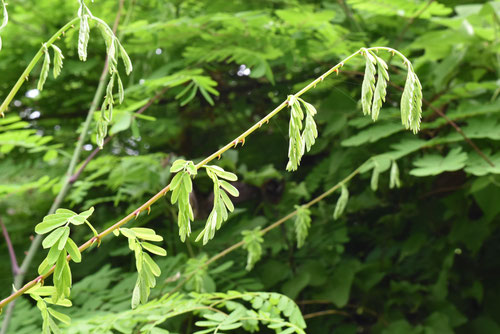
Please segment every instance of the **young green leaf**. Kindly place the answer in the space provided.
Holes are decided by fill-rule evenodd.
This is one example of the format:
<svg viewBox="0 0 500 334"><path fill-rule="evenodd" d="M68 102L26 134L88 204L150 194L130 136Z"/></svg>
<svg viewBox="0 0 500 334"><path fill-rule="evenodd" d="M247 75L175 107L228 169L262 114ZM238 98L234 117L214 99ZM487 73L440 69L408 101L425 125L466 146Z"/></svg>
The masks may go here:
<svg viewBox="0 0 500 334"><path fill-rule="evenodd" d="M71 257L72 260L77 263L81 262L81 254L78 247L75 243L71 238L68 238L65 247L65 249Z"/></svg>
<svg viewBox="0 0 500 334"><path fill-rule="evenodd" d="M349 197L349 193L347 188L343 183L341 189L341 194L338 199L336 205L334 212L333 217L335 220L339 218L343 213L347 205Z"/></svg>
<svg viewBox="0 0 500 334"><path fill-rule="evenodd" d="M129 75L133 69L132 63L126 51L122 45L118 42L119 47L120 55L122 59L126 70L126 74Z"/></svg>
<svg viewBox="0 0 500 334"><path fill-rule="evenodd" d="M299 98L298 100L304 105L306 112L306 116L304 130L302 134L302 138L306 148L307 152L309 152L312 146L313 146L318 135L317 127L314 118L317 112L314 106L310 104Z"/></svg>
<svg viewBox="0 0 500 334"><path fill-rule="evenodd" d="M159 235L157 235L155 231L153 229L138 227L134 227L129 230L132 230L137 238L150 241L162 241L163 237Z"/></svg>
<svg viewBox="0 0 500 334"><path fill-rule="evenodd" d="M301 157L303 156L305 148L305 144L303 139L301 135L302 125L302 121L304 117L304 114L297 99L294 95L290 95L287 100L289 105L291 109L291 113L289 125L289 147L288 154L289 160L286 169L289 171L293 171L297 170L300 163Z"/></svg>
<svg viewBox="0 0 500 334"><path fill-rule="evenodd" d="M397 164L395 160L393 160L392 163L390 173L390 189L392 189L395 187L399 188L401 187L401 183L399 177L399 169Z"/></svg>
<svg viewBox="0 0 500 334"><path fill-rule="evenodd" d="M51 232L42 242L42 245L44 249L52 247L60 238L63 234L65 229L64 227L60 227Z"/></svg>
<svg viewBox="0 0 500 334"><path fill-rule="evenodd" d="M78 51L79 57L81 61L86 61L87 57L87 47L89 39L90 33L89 19L89 15L83 13L83 9L81 6L79 11L80 21L80 25L78 43Z"/></svg>
<svg viewBox="0 0 500 334"><path fill-rule="evenodd" d="M141 242L141 246L148 251L154 254L162 256L166 256L167 254L166 250L161 247L155 245L147 242Z"/></svg>
<svg viewBox="0 0 500 334"><path fill-rule="evenodd" d="M422 98L423 100L422 91L422 87L420 82L416 74L414 72L415 86L413 92L414 96L413 97L413 105L411 117L411 123L410 127L415 135L420 129L420 126L422 114Z"/></svg>
<svg viewBox="0 0 500 334"><path fill-rule="evenodd" d="M61 237L58 243L58 248L59 250L63 250L65 246L69 236L70 230L71 229L67 226L66 226L64 227L63 228L63 232Z"/></svg>
<svg viewBox="0 0 500 334"><path fill-rule="evenodd" d="M248 251L246 270L249 272L260 259L262 255L262 244L264 240L260 231L260 226L252 230L246 230L242 232L244 244L242 247Z"/></svg>
<svg viewBox="0 0 500 334"><path fill-rule="evenodd" d="M376 74L375 65L376 61L370 52L365 49L363 53L366 62L365 66L365 70L364 77L362 85L361 102L364 115L371 115L372 101L373 95L375 88L375 72Z"/></svg>
<svg viewBox="0 0 500 334"><path fill-rule="evenodd" d="M54 59L53 74L54 78L56 78L60 75L63 65L63 61L64 57L60 49L54 44L52 44L51 47L53 48L54 52Z"/></svg>
<svg viewBox="0 0 500 334"><path fill-rule="evenodd" d="M380 169L378 163L374 161L374 165L372 173L370 185L372 190L375 191L378 189L378 182L380 173Z"/></svg>
<svg viewBox="0 0 500 334"><path fill-rule="evenodd" d="M414 104L415 75L409 66L408 70L406 82L404 88L401 99L401 115L402 123L406 129L410 129L412 122L412 116L415 105Z"/></svg>
<svg viewBox="0 0 500 334"><path fill-rule="evenodd" d="M300 248L302 247L308 235L308 231L310 227L312 219L310 218L311 213L309 209L303 206L294 205L297 211L294 222L295 226L295 230L297 242L297 247Z"/></svg>
<svg viewBox="0 0 500 334"><path fill-rule="evenodd" d="M383 59L374 55L374 59L375 58L378 65L377 83L375 89L371 111L372 118L375 122L377 120L382 105L384 101L385 102L387 83L389 80L389 76L387 70L387 65Z"/></svg>
<svg viewBox="0 0 500 334"><path fill-rule="evenodd" d="M234 197L239 196L239 191L232 185L226 181L218 178L219 177L235 181L237 180L236 175L225 171L221 168L217 166L206 165L204 167L213 184L214 198L214 205L205 225L205 227L196 238L196 242L203 238L203 244L205 244L214 237L216 231L221 227L222 223L228 219L229 213L234 210L234 206L227 193Z"/></svg>
<svg viewBox="0 0 500 334"><path fill-rule="evenodd" d="M44 59L41 70L39 80L37 86L38 91L42 91L49 72L51 60L50 59L50 55L47 48L44 43Z"/></svg>
<svg viewBox="0 0 500 334"><path fill-rule="evenodd" d="M55 318L64 323L68 325L71 323L71 318L68 316L49 307L48 310L51 315Z"/></svg>
<svg viewBox="0 0 500 334"><path fill-rule="evenodd" d="M173 179L170 185L170 190L172 191L171 200L172 204L178 203L178 219L179 233L181 241L185 241L186 237L190 235L191 230L190 222L195 219L189 199L190 194L192 190L192 186L191 175L196 175L197 171L192 161L183 161L181 162L176 162L172 165L171 170L177 170L178 174ZM181 169L178 169L181 164Z"/></svg>

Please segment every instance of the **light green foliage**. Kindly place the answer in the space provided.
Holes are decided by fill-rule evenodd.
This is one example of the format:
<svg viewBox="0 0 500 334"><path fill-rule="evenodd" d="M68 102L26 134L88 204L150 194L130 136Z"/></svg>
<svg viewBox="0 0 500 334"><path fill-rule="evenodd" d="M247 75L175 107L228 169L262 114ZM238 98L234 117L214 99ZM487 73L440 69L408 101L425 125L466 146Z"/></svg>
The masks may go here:
<svg viewBox="0 0 500 334"><path fill-rule="evenodd" d="M304 245L306 239L309 233L309 229L311 225L311 213L309 209L303 206L294 205L297 212L294 221L296 240L297 238L297 247L300 248Z"/></svg>
<svg viewBox="0 0 500 334"><path fill-rule="evenodd" d="M54 78L56 78L60 75L63 65L63 61L64 57L61 50L54 44L51 45L51 46L54 52L54 59L53 74Z"/></svg>
<svg viewBox="0 0 500 334"><path fill-rule="evenodd" d="M335 209L333 214L333 218L336 220L342 215L345 210L346 207L349 199L349 193L347 188L344 183L343 185L342 183L341 190L341 194L338 199L336 203Z"/></svg>
<svg viewBox="0 0 500 334"><path fill-rule="evenodd" d="M309 151L314 144L318 134L316 124L314 120L314 116L317 112L313 105L306 102L302 98L297 98L293 95L289 95L286 103L290 106L291 113L289 125L289 147L288 154L289 160L286 169L289 171L296 171L300 163L300 161L306 149ZM302 109L301 104L303 105L306 111L305 114L305 127L303 125L304 113ZM303 126L305 130L301 133Z"/></svg>
<svg viewBox="0 0 500 334"><path fill-rule="evenodd" d="M390 183L389 185L392 190L395 187L400 188L401 186L401 182L399 176L399 168L396 161L392 161L390 173Z"/></svg>
<svg viewBox="0 0 500 334"><path fill-rule="evenodd" d="M417 76L414 72L411 64L408 61L406 64L408 68L407 78L401 100L401 116L402 122L406 129L411 129L415 134L420 130L420 126L422 110L422 88L419 80Z"/></svg>
<svg viewBox="0 0 500 334"><path fill-rule="evenodd" d="M139 304L145 304L147 301L151 291L156 285L156 278L160 276L161 270L158 265L147 252L161 256L166 256L167 254L166 250L161 247L151 243L148 241L160 242L164 239L152 229L139 227L131 228L122 228L118 229L120 233L125 236L128 240L129 249L134 252L135 258L136 268L138 275L136 283L132 294L131 305L132 309L136 309Z"/></svg>
<svg viewBox="0 0 500 334"><path fill-rule="evenodd" d="M39 282L25 293L29 294L36 302L37 307L41 313L43 322L42 327L42 334L60 333L61 331L56 322L55 319L64 324L69 325L71 322L71 318L67 315L58 311L51 307L47 306L47 304L52 304L66 307L70 307L72 304L69 299L61 299L57 300L53 297L57 292L55 286L42 286Z"/></svg>
<svg viewBox="0 0 500 334"><path fill-rule="evenodd" d="M46 45L44 45L43 50L44 56L44 60L43 62L39 80L37 86L38 91L42 91L49 72L50 66L51 61L50 56L48 49Z"/></svg>
<svg viewBox="0 0 500 334"><path fill-rule="evenodd" d="M375 76L376 72L375 65L377 63L374 57L370 52L365 50L363 54L365 58L365 71L362 86L361 101L363 113L365 115L372 115L372 104L378 105L378 101L372 101L375 88ZM376 117L371 116L375 121Z"/></svg>
<svg viewBox="0 0 500 334"><path fill-rule="evenodd" d="M264 240L259 227L252 230L246 230L242 231L243 239L244 243L243 247L247 252L247 259L246 270L250 271L254 266L261 258L262 254L262 244Z"/></svg>
<svg viewBox="0 0 500 334"><path fill-rule="evenodd" d="M190 223L194 218L193 210L189 198L192 191L192 182L191 177L194 177L198 173L192 161L188 161L180 159L175 161L170 169L170 173L177 173L170 183L170 190L172 191L171 200L172 204L178 203L178 218L179 234L182 241L184 242L191 232L191 227Z"/></svg>
<svg viewBox="0 0 500 334"><path fill-rule="evenodd" d="M206 320L196 322L195 325L206 329L200 330L194 333L200 334L209 333L217 333L221 330L228 330L240 328L253 332L259 329L258 323L262 322L270 329L276 330L276 333L286 334L295 333L300 334L305 333L306 324L297 305L289 297L275 293L267 293L253 292L243 293L236 291L229 291L226 293L219 293L215 295L207 294L199 294L191 293L192 297L201 304L212 305L223 305L233 312L225 314L210 312L204 313L203 316ZM240 303L231 301L239 299L249 304L252 308L247 308Z"/></svg>
<svg viewBox="0 0 500 334"><path fill-rule="evenodd" d="M374 93L373 102L371 109L371 115L373 120L376 121L378 118L380 110L382 105L385 100L386 95L387 83L389 80L389 76L387 71L388 67L383 59L375 55L373 55L377 63L377 82Z"/></svg>
<svg viewBox="0 0 500 334"><path fill-rule="evenodd" d="M235 174L228 172L217 166L213 165L206 165L204 167L213 184L214 200L213 208L207 220L205 227L196 238L196 242L203 238L203 244L205 244L214 237L216 231L219 230L222 225L228 218L229 212L234 212L234 206L228 194L234 197L239 196L239 191L234 186L226 181L237 181L237 177Z"/></svg>
<svg viewBox="0 0 500 334"><path fill-rule="evenodd" d="M87 219L92 215L94 208L87 210L79 214L67 209L57 209L55 213L44 217L43 221L35 226L35 232L38 234L45 234L50 233L42 240L42 245L44 249L50 248L48 254L39 267L38 271L40 275L45 275L51 268L55 264L53 279L55 289L51 297L54 302L69 297L72 284L72 276L70 267L67 258L68 253L74 262L81 262L81 254L75 242L69 237L70 233L70 225L76 225L87 224L96 237L97 232Z"/></svg>

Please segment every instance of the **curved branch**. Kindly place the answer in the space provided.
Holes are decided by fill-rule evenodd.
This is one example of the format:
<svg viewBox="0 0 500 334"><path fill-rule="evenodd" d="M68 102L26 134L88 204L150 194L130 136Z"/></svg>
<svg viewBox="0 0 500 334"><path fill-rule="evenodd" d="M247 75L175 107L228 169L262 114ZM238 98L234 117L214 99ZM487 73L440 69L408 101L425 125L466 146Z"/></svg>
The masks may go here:
<svg viewBox="0 0 500 334"><path fill-rule="evenodd" d="M96 236L90 239L79 247L80 253L97 243L99 245L102 239L130 221L137 218L142 211L149 211L151 206L166 194L170 189L170 183L139 207L117 222ZM260 128L263 124L267 124L270 120L288 105L287 100L285 100L267 115L239 136L197 164L195 169L199 169L211 161L217 158L230 149L236 147L239 143L243 144L248 136ZM370 48L362 48L349 56L317 78L294 95L296 99L314 87L334 72L338 72L341 67L348 61L367 50L385 50L399 55L407 61L406 57L396 50L385 47L374 47ZM52 274L55 269L54 265L45 275L41 275L26 284L21 288L0 302L0 310L8 304L23 294L37 283L41 282ZM291 213L262 231L264 233L280 225L285 221L296 215L296 213ZM340 186L340 184L308 203L309 206L316 203L333 192ZM349 176L348 179L359 173L359 168ZM242 244L237 244L232 246L239 248ZM68 261L72 258L68 255L67 259ZM408 67L412 64L408 62Z"/></svg>

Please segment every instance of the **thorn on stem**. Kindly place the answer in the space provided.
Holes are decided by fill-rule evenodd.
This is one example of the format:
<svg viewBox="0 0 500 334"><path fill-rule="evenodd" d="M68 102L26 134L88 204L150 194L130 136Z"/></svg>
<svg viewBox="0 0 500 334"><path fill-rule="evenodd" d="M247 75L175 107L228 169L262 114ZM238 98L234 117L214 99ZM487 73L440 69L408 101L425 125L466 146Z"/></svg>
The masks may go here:
<svg viewBox="0 0 500 334"><path fill-rule="evenodd" d="M220 153L217 157L218 161L219 159L220 161L221 155Z"/></svg>
<svg viewBox="0 0 500 334"><path fill-rule="evenodd" d="M336 75L340 74L339 73L339 71L337 67L334 71L336 72Z"/></svg>
<svg viewBox="0 0 500 334"><path fill-rule="evenodd" d="M93 245L97 240L97 247L99 247L101 243L101 238L99 236L95 236L92 238L91 245Z"/></svg>
<svg viewBox="0 0 500 334"><path fill-rule="evenodd" d="M140 213L140 210L137 210L135 213L135 218L136 220L139 215Z"/></svg>
<svg viewBox="0 0 500 334"><path fill-rule="evenodd" d="M238 140L235 140L233 143L234 146L233 146L235 149L238 143Z"/></svg>
<svg viewBox="0 0 500 334"><path fill-rule="evenodd" d="M146 209L148 210L147 214L149 215L151 211L151 207L150 206Z"/></svg>
<svg viewBox="0 0 500 334"><path fill-rule="evenodd" d="M244 146L245 142L245 138L242 138L238 141L241 142L242 145L240 146Z"/></svg>

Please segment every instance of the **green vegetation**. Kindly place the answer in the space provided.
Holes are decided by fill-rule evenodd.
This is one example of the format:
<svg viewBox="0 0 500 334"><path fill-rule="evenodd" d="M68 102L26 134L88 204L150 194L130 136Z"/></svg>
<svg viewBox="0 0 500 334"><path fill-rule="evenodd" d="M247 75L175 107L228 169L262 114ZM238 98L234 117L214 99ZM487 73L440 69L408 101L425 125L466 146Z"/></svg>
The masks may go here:
<svg viewBox="0 0 500 334"><path fill-rule="evenodd" d="M499 134L500 130L500 1L418 0L258 1L132 0L106 1L23 1L6 4L3 0L0 29L1 117L0 122L0 223L3 233L0 249L1 333L304 333L500 333L498 252L500 180Z"/></svg>

